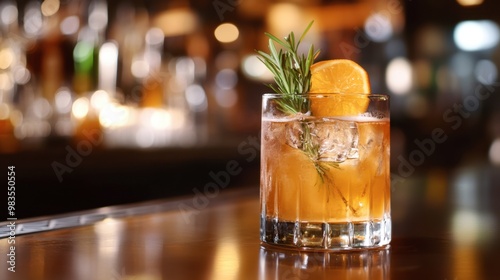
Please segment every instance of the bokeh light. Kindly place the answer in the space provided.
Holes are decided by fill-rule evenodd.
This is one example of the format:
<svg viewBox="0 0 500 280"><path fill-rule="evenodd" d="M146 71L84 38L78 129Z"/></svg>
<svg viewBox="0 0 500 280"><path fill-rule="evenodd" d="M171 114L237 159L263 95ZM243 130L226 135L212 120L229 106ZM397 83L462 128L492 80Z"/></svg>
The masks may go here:
<svg viewBox="0 0 500 280"><path fill-rule="evenodd" d="M78 17L76 16L69 16L62 20L60 24L60 29L62 34L67 35L75 34L78 30L80 26L80 21Z"/></svg>
<svg viewBox="0 0 500 280"><path fill-rule="evenodd" d="M193 59L188 57L182 57L178 59L177 59L175 63L175 70L177 83L183 88L187 87L190 84L194 82L195 78L195 67L196 67L195 63Z"/></svg>
<svg viewBox="0 0 500 280"><path fill-rule="evenodd" d="M107 92L103 90L97 90L97 91L93 93L90 99L90 104L92 108L98 111L100 111L105 105L109 103L111 99L108 92Z"/></svg>
<svg viewBox="0 0 500 280"><path fill-rule="evenodd" d="M196 16L192 10L185 8L178 8L174 9L169 9L161 13L155 17L154 21L154 25L158 27L163 31L164 35L168 37L177 36L188 34L194 31L198 25L198 21Z"/></svg>
<svg viewBox="0 0 500 280"><path fill-rule="evenodd" d="M412 77L413 73L411 65L408 59L401 57L391 60L389 63L386 70L386 83L390 91L396 94L405 94L409 92L412 86Z"/></svg>
<svg viewBox="0 0 500 280"><path fill-rule="evenodd" d="M51 16L55 14L59 11L60 5L60 1L58 0L44 0L41 5L41 11L43 15L47 17Z"/></svg>
<svg viewBox="0 0 500 280"><path fill-rule="evenodd" d="M186 99L191 109L195 111L201 111L206 110L208 105L207 100L206 94L203 88L199 85L194 84L188 86L185 93L186 95Z"/></svg>
<svg viewBox="0 0 500 280"><path fill-rule="evenodd" d="M236 72L234 70L230 69L223 69L217 73L215 79L217 86L223 89L231 89L235 87L238 81L238 77Z"/></svg>
<svg viewBox="0 0 500 280"><path fill-rule="evenodd" d="M4 48L0 49L0 69L4 70L10 68L13 64L15 60L15 56L14 51L10 48Z"/></svg>
<svg viewBox="0 0 500 280"><path fill-rule="evenodd" d="M22 85L27 84L31 79L31 72L24 66L19 64L15 66L13 70L13 76L14 80L17 84Z"/></svg>
<svg viewBox="0 0 500 280"><path fill-rule="evenodd" d="M68 113L71 111L72 103L72 95L69 89L67 88L61 88L55 95L55 108L59 113L63 114Z"/></svg>
<svg viewBox="0 0 500 280"><path fill-rule="evenodd" d="M143 127L151 128L159 130L164 129L170 126L171 121L171 117L169 113L163 109L151 108L145 108L139 111L139 124Z"/></svg>
<svg viewBox="0 0 500 280"><path fill-rule="evenodd" d="M492 143L489 149L489 156L490 162L496 165L500 165L500 138L496 138Z"/></svg>
<svg viewBox="0 0 500 280"><path fill-rule="evenodd" d="M156 27L149 29L145 36L145 40L148 45L156 46L162 44L163 44L164 38L164 34L162 30L159 28Z"/></svg>
<svg viewBox="0 0 500 280"><path fill-rule="evenodd" d="M141 79L147 77L149 73L150 69L150 67L148 63L144 58L144 56L136 56L133 60L131 66L131 72L134 77Z"/></svg>
<svg viewBox="0 0 500 280"><path fill-rule="evenodd" d="M498 44L500 37L500 33L498 25L494 22L489 20L473 20L469 21L463 21L456 25L453 35L454 41L458 48L465 51L477 51L489 49L494 47Z"/></svg>
<svg viewBox="0 0 500 280"><path fill-rule="evenodd" d="M152 128L159 130L164 130L170 127L172 122L172 118L169 112L165 110L159 109L153 111L150 117L150 124Z"/></svg>
<svg viewBox="0 0 500 280"><path fill-rule="evenodd" d="M483 59L484 60L479 60L476 64L474 68L474 75L476 79L476 80L485 85L493 85L495 82L497 78L498 74L498 70L496 66L491 60Z"/></svg>
<svg viewBox="0 0 500 280"><path fill-rule="evenodd" d="M273 75L259 59L256 55L249 55L243 58L242 67L242 71L245 75L247 77L251 79L259 80L264 81L269 81L273 79Z"/></svg>
<svg viewBox="0 0 500 280"><path fill-rule="evenodd" d="M88 23L90 28L96 31L100 31L104 30L107 26L108 22L108 11L107 4L105 1L101 0L95 0L95 1L91 3L90 10L89 18L88 19Z"/></svg>
<svg viewBox="0 0 500 280"><path fill-rule="evenodd" d="M10 108L8 104L6 103L0 102L0 120L4 120L8 118L9 118L10 114Z"/></svg>
<svg viewBox="0 0 500 280"><path fill-rule="evenodd" d="M214 32L214 35L217 40L222 43L229 43L233 42L237 40L239 36L239 31L238 29L234 24L230 23L223 23L216 28Z"/></svg>
<svg viewBox="0 0 500 280"><path fill-rule="evenodd" d="M98 69L100 74L98 79L100 88L114 93L116 86L117 82L118 62L118 58L119 52L117 44L111 41L103 43L99 51L99 60Z"/></svg>
<svg viewBox="0 0 500 280"><path fill-rule="evenodd" d="M16 6L14 3L5 1L8 3L4 3L0 5L0 20L3 25L7 26L11 24L16 22L18 18L18 10Z"/></svg>
<svg viewBox="0 0 500 280"><path fill-rule="evenodd" d="M302 24L306 21L306 17L304 15L304 10L297 5L292 3L276 3L269 8L267 16L267 21L269 25L269 32L278 36L279 37L283 36L291 31L289 30L295 31L302 30L303 26L305 26L308 24Z"/></svg>
<svg viewBox="0 0 500 280"><path fill-rule="evenodd" d="M474 6L479 5L483 3L483 0L457 0L457 3L461 5L462 6Z"/></svg>
<svg viewBox="0 0 500 280"><path fill-rule="evenodd" d="M72 106L72 112L73 116L77 119L84 119L87 115L89 111L89 102L88 98L84 97L81 97L76 100L75 101Z"/></svg>
<svg viewBox="0 0 500 280"><path fill-rule="evenodd" d="M13 78L11 74L7 72L0 72L0 90L6 91L10 91L13 88L14 84Z"/></svg>
<svg viewBox="0 0 500 280"><path fill-rule="evenodd" d="M102 109L99 115L99 121L102 126L106 128L120 127L126 125L131 122L132 116L131 109L125 106L118 104L114 103L110 103L106 105Z"/></svg>
<svg viewBox="0 0 500 280"><path fill-rule="evenodd" d="M135 140L139 147L144 148L148 148L152 147L155 141L155 136L154 131L146 127L141 127L137 130Z"/></svg>
<svg viewBox="0 0 500 280"><path fill-rule="evenodd" d="M380 13L373 13L365 20L364 30L366 34L372 41L377 42L383 42L387 41L391 38L393 34L393 30L392 25L390 19L386 14Z"/></svg>
<svg viewBox="0 0 500 280"><path fill-rule="evenodd" d="M25 7L24 18L24 30L28 36L36 36L41 32L43 23L43 18L41 12L40 4L32 1Z"/></svg>
<svg viewBox="0 0 500 280"><path fill-rule="evenodd" d="M52 111L51 105L50 104L47 99L40 97L35 99L32 105L32 110L35 116L40 119L46 119L51 115Z"/></svg>

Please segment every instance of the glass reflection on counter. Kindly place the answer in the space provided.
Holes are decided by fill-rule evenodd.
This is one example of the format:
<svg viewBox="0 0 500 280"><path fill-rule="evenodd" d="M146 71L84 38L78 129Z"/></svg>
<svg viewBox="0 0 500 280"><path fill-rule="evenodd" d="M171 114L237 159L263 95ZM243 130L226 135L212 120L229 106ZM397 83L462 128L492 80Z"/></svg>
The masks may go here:
<svg viewBox="0 0 500 280"><path fill-rule="evenodd" d="M260 252L259 269L259 280L274 279L324 279L328 278L335 279L390 279L390 249L343 252L313 252L284 250L280 250L261 248Z"/></svg>
<svg viewBox="0 0 500 280"><path fill-rule="evenodd" d="M499 171L494 167L489 167L478 165L466 166L458 170L452 183L452 188L453 213L451 221L451 230L454 243L453 250L453 263L452 270L455 275L460 275L465 279L485 279L484 269L480 262L485 252L479 248L487 248L494 245L497 239L497 230L498 217L495 217L494 206L490 197L494 194L495 178L494 174Z"/></svg>
<svg viewBox="0 0 500 280"><path fill-rule="evenodd" d="M479 166L475 167L465 167L457 171L457 174L453 183L453 196L454 210L451 228L454 240L458 246L477 245L483 245L492 243L496 237L496 233L494 232L496 220L493 214L492 207L495 206L488 202L488 197L492 192L492 184L488 181L492 179L493 168L483 168Z"/></svg>
<svg viewBox="0 0 500 280"><path fill-rule="evenodd" d="M222 242L218 244L215 252L214 263L212 269L211 279L237 279L241 277L240 258L241 253L238 252L240 248L233 242L229 241L230 242Z"/></svg>

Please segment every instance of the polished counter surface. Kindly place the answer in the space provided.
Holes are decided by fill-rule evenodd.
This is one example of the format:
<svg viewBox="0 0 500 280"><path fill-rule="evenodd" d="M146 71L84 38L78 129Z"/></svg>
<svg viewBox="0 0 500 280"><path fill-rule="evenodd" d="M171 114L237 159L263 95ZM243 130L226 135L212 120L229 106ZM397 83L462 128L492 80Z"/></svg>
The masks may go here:
<svg viewBox="0 0 500 280"><path fill-rule="evenodd" d="M430 279L454 280L471 279L499 279L500 271L500 215L498 181L498 169L481 166L450 173L440 170L431 170L417 179L405 178L393 186L392 210L393 222L393 241L388 248L376 250L330 253L289 251L261 247L259 240L259 186L222 189L203 195L203 188L196 194L186 196L46 217L20 220L16 221L15 235L6 231L10 222L3 222L0 243L0 279L47 280L69 279L74 280L155 279ZM13 245L15 253L15 272L10 271L9 254ZM16 243L9 243L13 235Z"/></svg>

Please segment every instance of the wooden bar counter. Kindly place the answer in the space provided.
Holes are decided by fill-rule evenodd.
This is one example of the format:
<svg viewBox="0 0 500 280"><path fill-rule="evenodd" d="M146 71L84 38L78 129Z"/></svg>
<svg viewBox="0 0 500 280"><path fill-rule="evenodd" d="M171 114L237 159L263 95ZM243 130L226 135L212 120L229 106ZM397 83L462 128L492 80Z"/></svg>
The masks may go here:
<svg viewBox="0 0 500 280"><path fill-rule="evenodd" d="M39 280L94 280L135 279L146 280L169 279L427 279L455 280L470 279L500 279L500 218L498 169L480 166L451 173L432 169L423 176L402 180L393 186L392 208L393 226L393 242L386 249L350 252L326 253L279 250L261 247L259 240L259 186L241 187L227 187L204 197L193 195L128 205L117 206L34 219L16 220L15 234L9 231L9 221L2 223L0 246L0 279ZM9 262L12 245L15 253L15 272L8 270L14 264ZM16 243L9 244L14 238Z"/></svg>

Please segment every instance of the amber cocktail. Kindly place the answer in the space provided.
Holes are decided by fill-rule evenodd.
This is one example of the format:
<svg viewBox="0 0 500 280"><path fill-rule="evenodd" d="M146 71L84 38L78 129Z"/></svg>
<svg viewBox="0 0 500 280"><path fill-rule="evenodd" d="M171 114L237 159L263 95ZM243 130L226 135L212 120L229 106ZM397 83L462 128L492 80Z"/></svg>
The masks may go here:
<svg viewBox="0 0 500 280"><path fill-rule="evenodd" d="M343 250L381 247L389 244L391 237L390 192L390 138L389 99L387 95L367 94L310 94L294 96L305 107L313 110L291 115L283 113L283 94L264 94L263 99L262 118L261 179L261 241L266 244L302 249ZM331 114L319 113L322 106L343 106L348 109L335 111L343 114ZM363 108L359 112L349 110L349 108Z"/></svg>

